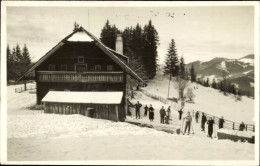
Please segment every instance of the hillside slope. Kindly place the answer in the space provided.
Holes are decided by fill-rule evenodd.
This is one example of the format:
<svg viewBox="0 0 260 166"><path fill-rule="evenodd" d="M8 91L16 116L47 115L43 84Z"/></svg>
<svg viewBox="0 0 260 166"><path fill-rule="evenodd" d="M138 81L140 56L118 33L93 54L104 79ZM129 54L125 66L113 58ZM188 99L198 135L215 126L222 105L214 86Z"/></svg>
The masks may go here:
<svg viewBox="0 0 260 166"><path fill-rule="evenodd" d="M202 78L204 80L208 78L209 78L209 81L211 84L214 77L217 82L221 80L222 80L222 71L224 70L228 72L227 80L232 83L236 83L241 90L245 91L249 91L252 96L254 96L254 86L252 86L254 83L254 54L251 54L238 59L216 58L206 62L203 62L197 61L187 64L187 68L191 68L192 65L194 65L195 70L198 77Z"/></svg>
<svg viewBox="0 0 260 166"><path fill-rule="evenodd" d="M254 124L254 100L250 98L242 96L242 101L235 101L234 95L225 96L217 90L210 88L204 87L195 83L190 83L189 87L193 88L193 91L195 95L195 104L186 103L185 108L193 110L197 110L211 114L219 117L223 116L227 119L237 122L241 122L243 121L250 124ZM168 94L169 76L164 76L161 69L157 74L154 79L149 82L147 87L144 89L156 95L166 98ZM173 80L170 82L169 97L178 97L178 91L174 87L174 82ZM194 90L194 87L198 87L199 88Z"/></svg>

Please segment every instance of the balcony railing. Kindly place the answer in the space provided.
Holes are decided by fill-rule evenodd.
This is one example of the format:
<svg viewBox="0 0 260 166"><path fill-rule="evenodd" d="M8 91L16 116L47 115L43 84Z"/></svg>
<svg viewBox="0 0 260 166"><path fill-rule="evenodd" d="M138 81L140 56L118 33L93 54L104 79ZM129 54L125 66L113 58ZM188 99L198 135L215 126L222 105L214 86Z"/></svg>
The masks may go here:
<svg viewBox="0 0 260 166"><path fill-rule="evenodd" d="M123 72L80 72L82 73L67 71L38 71L38 76L37 80L40 82L82 82L97 83L104 82L102 83L111 82L123 82Z"/></svg>

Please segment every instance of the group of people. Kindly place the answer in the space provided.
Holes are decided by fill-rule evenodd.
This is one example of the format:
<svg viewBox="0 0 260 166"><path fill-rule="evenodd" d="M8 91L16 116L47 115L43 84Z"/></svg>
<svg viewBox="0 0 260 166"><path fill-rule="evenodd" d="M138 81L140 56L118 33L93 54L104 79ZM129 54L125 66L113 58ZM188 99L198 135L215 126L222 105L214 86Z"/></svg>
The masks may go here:
<svg viewBox="0 0 260 166"><path fill-rule="evenodd" d="M161 117L160 122L163 124L169 124L171 111L171 107L169 106L166 111L163 105L162 108L161 107L159 114L160 112L160 119ZM152 105L151 103L149 108L147 105L144 108L145 112L144 110L144 116L148 116L146 115L149 114L149 120L152 121L154 120L154 109ZM135 107L136 115L136 119L140 118L140 110L142 106L142 105L138 100L137 103L132 107Z"/></svg>
<svg viewBox="0 0 260 166"><path fill-rule="evenodd" d="M153 109L152 105L151 103L149 108L147 105L143 108L145 109L144 116L147 116L147 113L149 113L149 120L152 121L154 120L154 107ZM140 107L141 109L142 105L138 100L137 103L134 105L133 106L135 107L136 115L136 119L137 119L139 118L140 120Z"/></svg>
<svg viewBox="0 0 260 166"><path fill-rule="evenodd" d="M201 124L201 131L205 131L205 125L207 121L208 127L208 136L212 138L213 130L214 126L213 126L215 122L214 123L214 118L213 120L211 116L208 121L207 118L204 114L205 113L202 113ZM192 126L192 115L191 117L190 112L188 112L186 117L183 118L183 121L185 121L185 128L183 134L183 136L186 132L188 128L188 136L190 133L190 129ZM219 128L223 128L223 125L224 121L223 116L219 121ZM196 122L198 123L199 114L198 110L195 115Z"/></svg>
<svg viewBox="0 0 260 166"><path fill-rule="evenodd" d="M207 122L208 126L208 136L212 138L212 133L213 135L215 121L214 120L212 117L207 118L204 113L202 113L201 120L201 131L204 131L205 133L205 125ZM166 111L163 105L159 111L160 115L160 123L165 124L169 124L170 119L171 115L171 106L168 107ZM186 116L183 119L183 123L185 120L185 126L183 134L187 133L185 132L187 131L189 135L192 125L192 117L193 115L194 117L194 111L191 117L190 112L188 112ZM152 121L154 120L154 109L152 106L152 104L151 103L149 108L147 105L144 108L144 116L148 116L146 115L149 114L149 120ZM137 102L134 106L136 111L136 119L140 118L140 109L142 106L142 105L138 100ZM218 121L218 125L219 129L223 128L224 126L225 121L223 117L223 115ZM196 111L195 115L196 124L197 122L198 124L200 115L198 111ZM178 111L179 115L179 120L182 120L183 108L183 107ZM239 127L239 130L242 131L246 128L244 123L242 122Z"/></svg>
<svg viewBox="0 0 260 166"><path fill-rule="evenodd" d="M165 124L169 124L170 119L171 121L170 116L171 112L171 108L170 105L166 111L165 110L163 105L162 108L160 110L160 121L162 124L167 123Z"/></svg>

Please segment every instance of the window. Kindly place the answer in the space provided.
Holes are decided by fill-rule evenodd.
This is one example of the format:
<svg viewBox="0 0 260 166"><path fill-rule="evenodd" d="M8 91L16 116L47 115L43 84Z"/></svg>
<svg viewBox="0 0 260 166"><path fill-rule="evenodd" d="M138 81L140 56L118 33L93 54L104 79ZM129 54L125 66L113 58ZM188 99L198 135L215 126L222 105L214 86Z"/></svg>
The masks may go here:
<svg viewBox="0 0 260 166"><path fill-rule="evenodd" d="M49 66L49 71L55 71L55 65L51 64Z"/></svg>
<svg viewBox="0 0 260 166"><path fill-rule="evenodd" d="M107 65L107 71L113 71L114 70L114 66L112 65Z"/></svg>
<svg viewBox="0 0 260 166"><path fill-rule="evenodd" d="M87 64L76 64L75 67L76 67L76 71L79 72L83 72L87 71Z"/></svg>
<svg viewBox="0 0 260 166"><path fill-rule="evenodd" d="M83 56L79 56L78 59L78 63L84 63L84 57Z"/></svg>
<svg viewBox="0 0 260 166"><path fill-rule="evenodd" d="M61 65L60 68L61 71L67 71L67 65Z"/></svg>
<svg viewBox="0 0 260 166"><path fill-rule="evenodd" d="M101 65L95 65L95 71L101 71Z"/></svg>

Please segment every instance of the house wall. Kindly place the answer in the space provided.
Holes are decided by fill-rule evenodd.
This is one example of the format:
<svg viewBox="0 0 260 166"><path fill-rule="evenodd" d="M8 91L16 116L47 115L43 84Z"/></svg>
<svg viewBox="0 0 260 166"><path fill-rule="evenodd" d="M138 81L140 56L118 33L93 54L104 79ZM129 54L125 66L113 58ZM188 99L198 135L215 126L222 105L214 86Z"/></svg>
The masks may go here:
<svg viewBox="0 0 260 166"><path fill-rule="evenodd" d="M87 64L87 71L91 71L91 69L93 69L95 65L101 65L101 71L107 71L107 65L113 65L114 67L114 71L123 71L121 67L118 65L92 42L92 43L71 42L67 42L61 49L56 52L44 62L39 66L36 69L36 71L48 71L49 69L49 64L54 64L55 66L55 71L61 71L61 65L67 65L67 71L75 71L75 64L79 64L78 59L79 55L80 56L84 57L84 63L82 64Z"/></svg>
<svg viewBox="0 0 260 166"><path fill-rule="evenodd" d="M36 78L35 76L37 89L36 91L37 95L37 104L41 104L41 101L46 94L51 90L59 91L63 91L66 89L72 91L124 91L122 102L120 106L118 106L120 116L121 121L125 115L126 109L126 92L125 94L126 88L126 74L121 67L118 65L92 42L92 43L71 42L67 42L63 47L52 55L35 69L36 73ZM38 82L38 71L49 71L49 64L55 65L55 71L61 71L61 65L67 65L67 71L75 71L75 64L79 64L78 59L79 55L84 57L84 63L82 64L87 64L87 71L91 71L95 65L101 65L101 71L107 71L107 65L114 65L114 71L123 71L124 73L124 81L121 83L112 83L114 82L106 83L90 83L68 82ZM123 62L125 60L120 58Z"/></svg>
<svg viewBox="0 0 260 166"><path fill-rule="evenodd" d="M89 108L95 109L94 110L93 118L102 119L106 119L116 121L124 121L124 110L122 110L122 104L116 104L118 105L112 104L93 104L65 103L59 103L45 102L44 105L44 113L48 113L65 114L81 114L87 116L92 115L88 111Z"/></svg>

